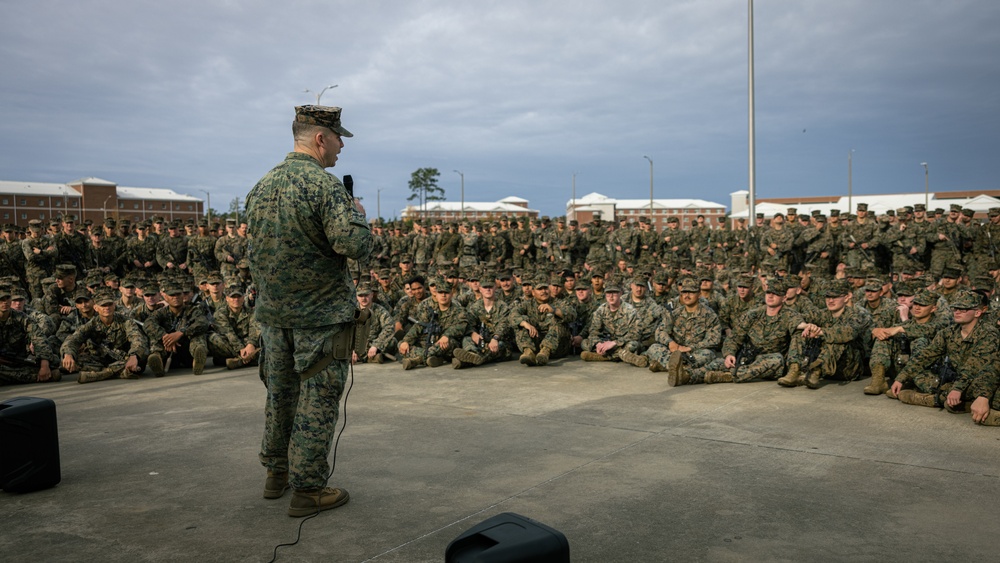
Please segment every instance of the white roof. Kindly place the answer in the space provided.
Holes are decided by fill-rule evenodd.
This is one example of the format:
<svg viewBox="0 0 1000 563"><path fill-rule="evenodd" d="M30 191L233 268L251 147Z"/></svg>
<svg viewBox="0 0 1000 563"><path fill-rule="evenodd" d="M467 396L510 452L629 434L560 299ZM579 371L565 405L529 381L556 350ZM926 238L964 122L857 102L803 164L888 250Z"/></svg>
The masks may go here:
<svg viewBox="0 0 1000 563"><path fill-rule="evenodd" d="M80 184L93 185L114 186L118 185L114 182L113 182L94 177L89 177L69 182L69 184L75 185Z"/></svg>
<svg viewBox="0 0 1000 563"><path fill-rule="evenodd" d="M467 202L463 203L465 212L512 212L523 213L533 211L521 206L501 201L497 202ZM463 209L461 202L443 201L433 201L426 204L426 211L440 211L461 212ZM419 206L412 206L415 212L419 210Z"/></svg>
<svg viewBox="0 0 1000 563"><path fill-rule="evenodd" d="M498 201L504 203L528 203L528 200L514 196L509 196Z"/></svg>
<svg viewBox="0 0 1000 563"><path fill-rule="evenodd" d="M32 182L0 181L0 193L21 195L58 196L81 197L81 194L72 188L65 184Z"/></svg>
<svg viewBox="0 0 1000 563"><path fill-rule="evenodd" d="M171 201L179 201L202 202L201 198L191 196L179 193L169 189L157 188L147 188L125 187L119 186L117 189L117 194L120 199L168 200Z"/></svg>
<svg viewBox="0 0 1000 563"><path fill-rule="evenodd" d="M575 200L576 207L591 205L615 205L617 209L650 209L650 199L616 199L594 192ZM700 199L670 199L654 198L653 203L654 209L674 209L703 208L726 209L727 205ZM567 200L566 208L572 208L574 200Z"/></svg>
<svg viewBox="0 0 1000 563"><path fill-rule="evenodd" d="M948 192L942 192L939 200L934 192L925 196L924 192L913 193L869 195L855 195L850 198L850 204L847 196L843 196L833 203L783 203L757 202L755 211L769 218L778 213L784 214L788 207L795 207L799 214L811 214L815 209L829 217L831 209L839 209L842 214L853 213L857 208L857 203L867 203L870 214L881 215L888 211L924 202L927 196L928 210L943 208L947 210L951 204L958 204L980 212L985 212L991 207L1000 207L1000 200L984 194L971 198L958 198L948 197ZM731 218L747 218L748 210L731 214Z"/></svg>

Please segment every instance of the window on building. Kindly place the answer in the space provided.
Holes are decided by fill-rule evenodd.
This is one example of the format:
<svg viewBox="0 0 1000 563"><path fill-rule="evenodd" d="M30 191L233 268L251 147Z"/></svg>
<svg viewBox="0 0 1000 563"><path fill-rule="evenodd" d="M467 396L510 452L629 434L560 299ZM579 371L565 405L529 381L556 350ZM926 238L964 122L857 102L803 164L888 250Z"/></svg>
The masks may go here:
<svg viewBox="0 0 1000 563"><path fill-rule="evenodd" d="M5 205L9 205L7 197L2 199L2 204Z"/></svg>
<svg viewBox="0 0 1000 563"><path fill-rule="evenodd" d="M39 219L44 220L46 218L44 213L40 213L42 214L39 214Z"/></svg>
<svg viewBox="0 0 1000 563"><path fill-rule="evenodd" d="M119 202L118 206L119 206L120 209L123 209L124 207L124 202Z"/></svg>
<svg viewBox="0 0 1000 563"><path fill-rule="evenodd" d="M22 198L20 201L20 205L25 206L27 205L27 200Z"/></svg>
<svg viewBox="0 0 1000 563"><path fill-rule="evenodd" d="M188 207L189 211L193 211L193 205L189 205Z"/></svg>
<svg viewBox="0 0 1000 563"><path fill-rule="evenodd" d="M28 217L26 213L22 213L21 215L21 219L27 219Z"/></svg>
<svg viewBox="0 0 1000 563"><path fill-rule="evenodd" d="M167 208L167 204L165 203L161 203L161 208L162 210L166 210Z"/></svg>
<svg viewBox="0 0 1000 563"><path fill-rule="evenodd" d="M61 200L56 200L54 204L55 207L60 207L61 205Z"/></svg>
<svg viewBox="0 0 1000 563"><path fill-rule="evenodd" d="M148 203L147 209L151 210L153 209L153 205L151 202L149 205Z"/></svg>
<svg viewBox="0 0 1000 563"><path fill-rule="evenodd" d="M72 202L72 207L76 208L79 207L79 200L75 199Z"/></svg>
<svg viewBox="0 0 1000 563"><path fill-rule="evenodd" d="M138 203L134 203L133 206L134 209L139 209L139 207L140 207Z"/></svg>
<svg viewBox="0 0 1000 563"><path fill-rule="evenodd" d="M4 218L5 220L9 220L10 218L10 214L8 213L4 213Z"/></svg>
<svg viewBox="0 0 1000 563"><path fill-rule="evenodd" d="M45 206L45 200L40 199L38 205L39 207Z"/></svg>

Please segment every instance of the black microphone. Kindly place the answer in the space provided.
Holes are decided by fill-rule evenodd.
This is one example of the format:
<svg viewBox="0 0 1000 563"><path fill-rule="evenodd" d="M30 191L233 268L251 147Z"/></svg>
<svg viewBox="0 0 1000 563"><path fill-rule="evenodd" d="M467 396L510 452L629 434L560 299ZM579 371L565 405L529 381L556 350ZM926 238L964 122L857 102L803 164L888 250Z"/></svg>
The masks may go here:
<svg viewBox="0 0 1000 563"><path fill-rule="evenodd" d="M353 198L354 196L354 189L353 191L354 184L353 179L351 175L345 175L343 178L343 183L350 196Z"/></svg>

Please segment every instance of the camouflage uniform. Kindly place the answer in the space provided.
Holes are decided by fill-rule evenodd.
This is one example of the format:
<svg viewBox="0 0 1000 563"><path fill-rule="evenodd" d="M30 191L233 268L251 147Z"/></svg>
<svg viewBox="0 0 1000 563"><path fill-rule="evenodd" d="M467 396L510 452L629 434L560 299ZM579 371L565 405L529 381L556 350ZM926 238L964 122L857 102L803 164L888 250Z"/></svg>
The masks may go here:
<svg viewBox="0 0 1000 563"><path fill-rule="evenodd" d="M215 330L209 333L207 342L209 354L220 364L222 360L240 357L240 351L250 344L259 349L261 345L260 340L260 327L255 317L252 309L244 305L237 311L233 311L229 304L225 304L215 310L214 319ZM258 357L255 357L244 365L257 365Z"/></svg>
<svg viewBox="0 0 1000 563"><path fill-rule="evenodd" d="M513 336L513 329L510 324L510 314L513 307L504 301L496 301L490 311L486 310L484 302L481 298L467 308L468 328L467 333L462 342L462 349L477 355L486 363L509 360L512 352ZM498 352L492 352L488 346L490 339L496 340L498 344ZM480 344L476 344L471 336L474 331L481 336Z"/></svg>
<svg viewBox="0 0 1000 563"><path fill-rule="evenodd" d="M161 339L167 334L179 331L184 332L184 337L178 342L178 350L172 354L172 367L188 367L193 365L193 360L199 356L204 357L208 356L207 337L210 325L202 307L190 304L183 304L180 313L175 315L169 307L165 306L153 312L144 323L144 330L149 340L151 354L159 354L161 359L166 360L165 349Z"/></svg>
<svg viewBox="0 0 1000 563"><path fill-rule="evenodd" d="M589 352L594 352L597 344L601 342L614 341L617 345L606 356L611 359L621 361L623 353L637 352L642 348L639 339L639 320L637 310L630 304L623 301L617 311L612 311L608 303L601 304L592 315L587 338L583 340L582 349Z"/></svg>
<svg viewBox="0 0 1000 563"><path fill-rule="evenodd" d="M952 324L938 331L927 346L911 356L910 360L894 380L903 384L904 388L915 387L919 392L932 395L936 404L942 404L950 391L961 391L963 401L971 401L979 397L993 398L998 385L998 346L1000 342L1000 334L996 328L985 323L980 320L966 339L961 332L962 325ZM953 382L942 382L939 372L935 373L931 368L946 358L958 376Z"/></svg>
<svg viewBox="0 0 1000 563"><path fill-rule="evenodd" d="M54 273L58 255L58 251L55 242L44 236L37 238L27 238L20 242L25 262L25 274L29 292L32 299L38 299L43 297L42 279L50 276Z"/></svg>
<svg viewBox="0 0 1000 563"><path fill-rule="evenodd" d="M839 317L834 317L829 310L821 310L815 322L823 331L820 351L817 360L822 362L821 369L822 377L843 379L852 381L863 376L866 366L866 350L864 346L864 338L866 333L870 339L871 331L871 317L857 307L845 306ZM807 343L804 341L801 346L805 347Z"/></svg>
<svg viewBox="0 0 1000 563"><path fill-rule="evenodd" d="M392 316L386 308L376 303L372 303L370 307L371 311L371 317L367 347L377 347L378 353L394 355L397 349L397 341L394 335L394 322ZM367 356L358 359L363 362L367 361Z"/></svg>
<svg viewBox="0 0 1000 563"><path fill-rule="evenodd" d="M3 357L16 363L28 359L28 345L33 346L34 356L37 360L48 359L52 370L57 365L53 350L49 347L49 343L31 322L27 315L18 311L10 310L7 319L0 319L0 353ZM29 383L37 382L39 367L35 365L8 365L0 364L0 384Z"/></svg>
<svg viewBox="0 0 1000 563"><path fill-rule="evenodd" d="M144 369L149 352L147 337L137 323L116 311L109 324L105 324L99 317L95 317L72 333L63 343L59 353L63 356L68 355L74 358L80 371L97 371L108 370L115 372L117 376L126 379L137 377ZM134 374L124 372L129 356L137 356L139 371Z"/></svg>
<svg viewBox="0 0 1000 563"><path fill-rule="evenodd" d="M524 352L529 350L537 352L543 349L550 349L550 358L557 358L567 355L570 350L570 333L566 324L575 320L577 313L575 308L560 308L552 303L555 313L540 313L539 308L542 303L532 298L520 302L511 313L511 323L515 328L515 340L520 351ZM526 328L519 326L523 321L535 328L539 334L533 339ZM541 281L536 284L537 287L547 286L547 281Z"/></svg>
<svg viewBox="0 0 1000 563"><path fill-rule="evenodd" d="M645 353L651 365L667 366L671 355L669 346L671 342L691 348L684 360L691 373L691 383L703 383L705 369L700 369L717 359L719 347L722 341L722 327L718 315L699 300L695 306L695 311L690 312L682 305L672 313L666 312L662 321L656 332L656 341Z"/></svg>
<svg viewBox="0 0 1000 563"><path fill-rule="evenodd" d="M162 237L157 246L156 260L162 270L180 271L180 264L186 264L188 257L188 244L186 238L182 235L178 236L168 236ZM167 263L173 264L173 268L168 268Z"/></svg>
<svg viewBox="0 0 1000 563"><path fill-rule="evenodd" d="M438 358L443 362L450 362L455 348L461 346L463 337L468 326L468 321L464 308L453 300L447 310L442 310L433 297L420 302L414 317L416 321L407 332L402 341L410 346L404 357L415 361L417 366L424 365L432 357ZM447 350L436 343L443 337L447 337L449 342ZM446 281L438 285L438 290L451 291Z"/></svg>
<svg viewBox="0 0 1000 563"><path fill-rule="evenodd" d="M188 253L185 261L189 266L190 270L196 279L207 276L209 272L218 270L219 264L215 256L216 239L208 235L198 235L188 239Z"/></svg>
<svg viewBox="0 0 1000 563"><path fill-rule="evenodd" d="M261 463L274 474L288 474L288 483L295 489L324 488L329 472L328 459L347 373L348 360L335 359L305 380L302 374L323 360L331 349L333 337L351 326L357 306L354 286L347 269L347 259L366 260L374 243L366 219L357 209L342 182L308 154L294 151L260 180L247 197L247 214L251 244L249 255L251 274L258 288L255 310L261 331L264 355L262 372L268 390L264 433L260 455ZM340 126L340 110L315 106L297 108L296 121L325 126L347 137L351 134Z"/></svg>
<svg viewBox="0 0 1000 563"><path fill-rule="evenodd" d="M715 370L727 370L723 364L726 356L736 356L745 343L751 343L758 351L753 363L738 366L734 380L738 383L758 379L773 379L782 375L785 367L785 356L789 351L792 338L799 333L798 326L804 321L798 313L783 306L776 316L767 316L766 306L754 308L747 312L733 328L733 335L723 344L722 357L706 366L706 371ZM692 379L699 375L692 371ZM789 361L795 359L790 356Z"/></svg>

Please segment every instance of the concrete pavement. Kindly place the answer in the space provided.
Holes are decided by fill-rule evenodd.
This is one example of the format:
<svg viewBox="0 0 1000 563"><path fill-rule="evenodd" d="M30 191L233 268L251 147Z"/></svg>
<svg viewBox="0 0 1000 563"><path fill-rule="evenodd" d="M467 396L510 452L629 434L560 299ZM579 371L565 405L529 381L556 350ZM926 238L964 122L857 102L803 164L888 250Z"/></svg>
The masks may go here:
<svg viewBox="0 0 1000 563"><path fill-rule="evenodd" d="M969 417L862 395L863 382L830 384L819 390L779 388L774 382L668 388L665 376L621 364L590 364L571 358L545 368L528 368L512 362L465 370L443 367L403 371L399 365L356 366L331 485L348 488L352 502L304 523L300 544L279 549L278 561L442 562L446 545L464 530L495 514L511 511L540 521L566 534L574 561L890 561L995 559L996 508L1000 499L1000 428L976 427ZM76 381L0 388L0 401L19 396L49 397L57 403L63 481L56 488L23 495L0 493L0 551L6 560L87 561L268 561L276 544L294 541L300 520L286 517L288 498L270 501L261 498L264 473L256 457L262 430L264 391L254 368L231 371L213 367L197 378L184 369L164 377L78 385Z"/></svg>

